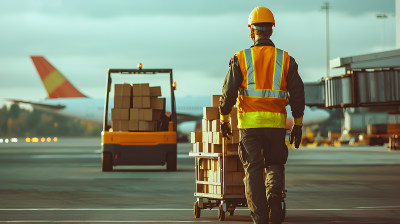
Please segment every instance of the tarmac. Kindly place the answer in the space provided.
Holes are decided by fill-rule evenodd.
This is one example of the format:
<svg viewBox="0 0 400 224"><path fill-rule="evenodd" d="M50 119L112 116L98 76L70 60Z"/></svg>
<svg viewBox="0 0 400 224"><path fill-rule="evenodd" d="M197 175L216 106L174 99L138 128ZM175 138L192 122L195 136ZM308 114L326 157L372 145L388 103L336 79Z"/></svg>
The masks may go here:
<svg viewBox="0 0 400 224"><path fill-rule="evenodd" d="M0 223L218 223L217 209L201 211L201 217L197 219L193 217L194 189L194 158L188 157L192 144L178 144L178 172L166 172L165 166L149 166L115 167L115 172L101 172L101 147L99 138L73 138L67 139L59 138L59 142L45 143L27 143L21 140L17 143L0 143ZM400 151L388 151L386 147L327 147L291 149L286 169L287 207L287 215L284 223L400 223ZM225 223L252 223L247 208L238 208L233 216L227 215Z"/></svg>

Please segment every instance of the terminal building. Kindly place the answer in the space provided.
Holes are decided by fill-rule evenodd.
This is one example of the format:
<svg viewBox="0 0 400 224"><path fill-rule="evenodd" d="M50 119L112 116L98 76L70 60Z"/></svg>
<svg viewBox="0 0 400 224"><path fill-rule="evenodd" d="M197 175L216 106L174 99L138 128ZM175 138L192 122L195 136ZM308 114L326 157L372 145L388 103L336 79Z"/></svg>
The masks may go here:
<svg viewBox="0 0 400 224"><path fill-rule="evenodd" d="M325 124L321 124L320 130L322 135L325 136L327 131L337 132L339 127L342 136L357 136L365 134L370 135L397 134L400 130L400 21L400 0L396 0L396 49L387 51L347 57L342 57L330 60L331 68L345 68L345 74L337 76L323 78L319 82L305 83L306 105L331 109L333 114L332 119ZM380 138L378 144L383 144ZM374 139L372 143L376 143Z"/></svg>

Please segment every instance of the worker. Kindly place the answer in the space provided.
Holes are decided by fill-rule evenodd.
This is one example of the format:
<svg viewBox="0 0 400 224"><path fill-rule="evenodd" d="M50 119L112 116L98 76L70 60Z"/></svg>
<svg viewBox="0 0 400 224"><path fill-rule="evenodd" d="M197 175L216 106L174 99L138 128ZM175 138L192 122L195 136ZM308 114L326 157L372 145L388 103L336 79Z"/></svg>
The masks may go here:
<svg viewBox="0 0 400 224"><path fill-rule="evenodd" d="M249 14L248 25L250 29L250 36L254 44L251 48L237 52L229 61L229 69L223 85L222 94L219 105L221 125L221 131L224 137L228 137L231 133L230 118L230 113L237 100L238 126L240 133L239 156L244 168L245 174L244 180L246 197L253 221L258 224L273 223L281 223L283 215L282 202L282 194L284 182L284 168L288 155L288 151L285 141L286 130L285 129L287 116L286 107L288 97L294 119L294 125L289 137L291 145L294 141L296 149L300 145L302 134L302 119L305 107L304 86L301 78L298 73L298 63L285 51L278 49L270 39L275 21L272 13L267 7L257 7ZM266 179L264 184L263 173L266 168Z"/></svg>

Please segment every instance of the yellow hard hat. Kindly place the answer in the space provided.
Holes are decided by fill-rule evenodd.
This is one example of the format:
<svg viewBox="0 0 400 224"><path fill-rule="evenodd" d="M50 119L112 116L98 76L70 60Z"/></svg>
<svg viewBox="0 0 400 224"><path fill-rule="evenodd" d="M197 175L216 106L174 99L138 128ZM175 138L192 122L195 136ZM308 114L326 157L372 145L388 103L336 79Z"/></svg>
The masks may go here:
<svg viewBox="0 0 400 224"><path fill-rule="evenodd" d="M251 27L252 24L261 23L272 23L274 27L275 26L275 22L273 14L267 7L259 6L252 10L252 11L249 16L248 23L248 27Z"/></svg>

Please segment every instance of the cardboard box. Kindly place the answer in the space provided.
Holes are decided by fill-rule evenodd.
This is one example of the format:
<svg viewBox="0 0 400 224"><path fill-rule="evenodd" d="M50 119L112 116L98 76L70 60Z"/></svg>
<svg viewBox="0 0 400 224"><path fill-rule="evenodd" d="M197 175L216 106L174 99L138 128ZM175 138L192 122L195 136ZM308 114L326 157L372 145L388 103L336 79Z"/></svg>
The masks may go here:
<svg viewBox="0 0 400 224"><path fill-rule="evenodd" d="M133 97L132 98L132 108L143 108L142 103L142 97L139 97L135 96Z"/></svg>
<svg viewBox="0 0 400 224"><path fill-rule="evenodd" d="M112 108L111 111L111 120L129 120L129 109L124 109Z"/></svg>
<svg viewBox="0 0 400 224"><path fill-rule="evenodd" d="M150 96L150 88L148 83L145 83L141 84L133 84L132 87L132 96L138 96L136 97L143 96Z"/></svg>
<svg viewBox="0 0 400 224"><path fill-rule="evenodd" d="M204 132L208 132L208 121L206 119L202 119L202 131Z"/></svg>
<svg viewBox="0 0 400 224"><path fill-rule="evenodd" d="M223 96L221 95L212 95L212 107L219 107L220 103L220 98Z"/></svg>
<svg viewBox="0 0 400 224"><path fill-rule="evenodd" d="M236 119L237 120L238 119L238 115L237 108L235 107L233 107L230 114L231 115L231 119Z"/></svg>
<svg viewBox="0 0 400 224"><path fill-rule="evenodd" d="M245 175L245 173L243 172L232 172L232 178L233 176L232 182L235 183L243 183L243 179Z"/></svg>
<svg viewBox="0 0 400 224"><path fill-rule="evenodd" d="M238 145L240 144L227 144L226 151L228 153L238 153Z"/></svg>
<svg viewBox="0 0 400 224"><path fill-rule="evenodd" d="M237 171L237 162L238 158L234 157L226 157L225 160L225 167L226 171Z"/></svg>
<svg viewBox="0 0 400 224"><path fill-rule="evenodd" d="M197 180L203 181L204 179L204 170L199 170L197 178Z"/></svg>
<svg viewBox="0 0 400 224"><path fill-rule="evenodd" d="M220 194L218 195L222 194L221 186L214 186L214 194Z"/></svg>
<svg viewBox="0 0 400 224"><path fill-rule="evenodd" d="M232 119L232 117L230 123L231 121L231 128L233 131L238 130L239 130L238 127L238 120L236 119Z"/></svg>
<svg viewBox="0 0 400 224"><path fill-rule="evenodd" d="M153 109L160 110L164 110L165 108L165 98L159 98L151 97L150 107Z"/></svg>
<svg viewBox="0 0 400 224"><path fill-rule="evenodd" d="M207 169L207 175L209 179L208 181L210 182L214 182L215 180L213 171L209 169L208 171Z"/></svg>
<svg viewBox="0 0 400 224"><path fill-rule="evenodd" d="M210 159L204 158L200 158L199 164L199 168L202 170L206 170L210 169L211 165ZM206 177L207 177L207 175L203 175Z"/></svg>
<svg viewBox="0 0 400 224"><path fill-rule="evenodd" d="M208 143L212 143L213 142L212 138L213 140L213 133L212 132L208 132Z"/></svg>
<svg viewBox="0 0 400 224"><path fill-rule="evenodd" d="M218 159L212 159L211 162L211 170L214 171L218 171L219 169L218 163Z"/></svg>
<svg viewBox="0 0 400 224"><path fill-rule="evenodd" d="M201 193L205 193L204 190L204 185L202 184L195 184L197 185L196 188L196 192ZM201 180L203 180L202 178Z"/></svg>
<svg viewBox="0 0 400 224"><path fill-rule="evenodd" d="M208 120L208 125L207 123L208 128L208 132L212 132L212 120Z"/></svg>
<svg viewBox="0 0 400 224"><path fill-rule="evenodd" d="M131 120L133 119L129 120L128 125L128 130L131 131L139 131L139 121L137 120Z"/></svg>
<svg viewBox="0 0 400 224"><path fill-rule="evenodd" d="M207 185L209 189L208 192L210 194L214 194L214 185ZM214 179L213 181L210 177L209 182L214 182Z"/></svg>
<svg viewBox="0 0 400 224"><path fill-rule="evenodd" d="M131 108L130 111L130 120L139 120L140 116L139 113L140 109L136 108Z"/></svg>
<svg viewBox="0 0 400 224"><path fill-rule="evenodd" d="M163 112L164 111L160 110L152 109L153 116L153 120L157 121L161 119L161 116Z"/></svg>
<svg viewBox="0 0 400 224"><path fill-rule="evenodd" d="M212 144L211 148L211 152L214 153L222 153L222 145L220 144Z"/></svg>
<svg viewBox="0 0 400 224"><path fill-rule="evenodd" d="M146 121L153 121L153 110L151 109L139 109L139 120Z"/></svg>
<svg viewBox="0 0 400 224"><path fill-rule="evenodd" d="M210 153L211 151L211 144L209 143L204 143L203 141L203 152L206 153Z"/></svg>
<svg viewBox="0 0 400 224"><path fill-rule="evenodd" d="M225 175L225 180L224 178L225 182L226 183L233 183L233 172L226 172Z"/></svg>
<svg viewBox="0 0 400 224"><path fill-rule="evenodd" d="M143 96L141 100L142 100L142 108L151 108L151 100L150 96Z"/></svg>
<svg viewBox="0 0 400 224"><path fill-rule="evenodd" d="M129 120L112 120L112 125L113 131L126 131L126 133L129 129Z"/></svg>
<svg viewBox="0 0 400 224"><path fill-rule="evenodd" d="M114 99L114 108L118 108L123 109L123 108L127 109L125 108L130 108L131 103L130 96L115 96Z"/></svg>
<svg viewBox="0 0 400 224"><path fill-rule="evenodd" d="M161 87L159 86L153 86L155 87L150 87L150 96L153 97L160 97L161 95Z"/></svg>
<svg viewBox="0 0 400 224"><path fill-rule="evenodd" d="M240 131L238 130L232 130L232 135L230 136L230 140L228 140L228 144L238 144L240 141Z"/></svg>
<svg viewBox="0 0 400 224"><path fill-rule="evenodd" d="M203 143L201 142L197 142L193 144L193 152L203 152Z"/></svg>
<svg viewBox="0 0 400 224"><path fill-rule="evenodd" d="M204 143L208 143L209 141L208 140L208 136L209 138L208 132L202 132L202 142Z"/></svg>
<svg viewBox="0 0 400 224"><path fill-rule="evenodd" d="M243 186L228 186L227 185L225 194L230 195L244 195L245 193L245 187Z"/></svg>
<svg viewBox="0 0 400 224"><path fill-rule="evenodd" d="M240 159L239 157L237 160L238 161L237 166L237 171L240 172L244 172L243 164Z"/></svg>
<svg viewBox="0 0 400 224"><path fill-rule="evenodd" d="M222 133L218 132L213 132L213 144L223 144L222 137Z"/></svg>
<svg viewBox="0 0 400 224"><path fill-rule="evenodd" d="M212 130L210 131L215 132L219 132L220 130L220 121L219 119L217 120L212 120Z"/></svg>
<svg viewBox="0 0 400 224"><path fill-rule="evenodd" d="M210 120L215 120L219 119L219 109L216 107L203 107L203 119Z"/></svg>
<svg viewBox="0 0 400 224"><path fill-rule="evenodd" d="M139 109L139 120L150 121L156 121L160 119L162 112L161 110L147 109Z"/></svg>
<svg viewBox="0 0 400 224"><path fill-rule="evenodd" d="M240 137L239 130L232 130L232 134L231 141L233 144L236 144L240 142Z"/></svg>
<svg viewBox="0 0 400 224"><path fill-rule="evenodd" d="M130 97L131 96L131 92L132 86L130 84L126 84L126 83L124 84L115 84L114 87L114 96L126 96Z"/></svg>
<svg viewBox="0 0 400 224"><path fill-rule="evenodd" d="M139 131L155 131L156 127L156 123L153 121L143 121L139 120Z"/></svg>
<svg viewBox="0 0 400 224"><path fill-rule="evenodd" d="M191 143L202 142L202 132L191 132Z"/></svg>

